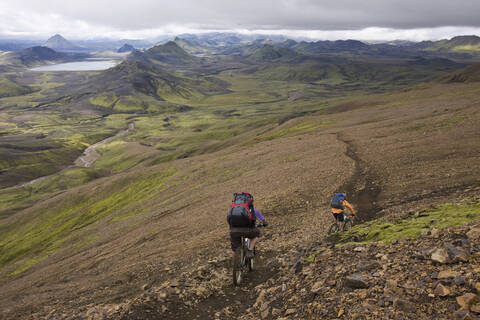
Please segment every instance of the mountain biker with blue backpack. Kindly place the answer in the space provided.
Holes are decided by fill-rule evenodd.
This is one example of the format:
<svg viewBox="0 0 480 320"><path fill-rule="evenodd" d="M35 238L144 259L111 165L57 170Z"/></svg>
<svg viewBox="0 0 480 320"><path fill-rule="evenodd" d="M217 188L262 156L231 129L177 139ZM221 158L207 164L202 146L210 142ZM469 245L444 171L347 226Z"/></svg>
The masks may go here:
<svg viewBox="0 0 480 320"><path fill-rule="evenodd" d="M227 215L227 221L230 227L230 236L231 246L233 253L241 244L241 237L243 236L250 239L250 247L248 248L247 257L252 259L256 241L261 235L260 231L256 226L257 219L261 221L264 226L267 225L263 216L253 205L253 197L250 193L244 192L234 193L234 197L229 211Z"/></svg>
<svg viewBox="0 0 480 320"><path fill-rule="evenodd" d="M339 230L343 230L344 225L345 221L345 215L344 208L347 207L354 217L356 215L355 211L352 206L346 199L346 194L344 193L335 193L331 199L331 211L339 228Z"/></svg>

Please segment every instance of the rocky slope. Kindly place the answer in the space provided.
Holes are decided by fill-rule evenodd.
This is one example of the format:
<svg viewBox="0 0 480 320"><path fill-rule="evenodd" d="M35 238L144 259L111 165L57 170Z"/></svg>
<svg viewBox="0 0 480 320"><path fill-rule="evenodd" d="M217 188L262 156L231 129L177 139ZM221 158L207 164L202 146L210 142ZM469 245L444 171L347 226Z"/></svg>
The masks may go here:
<svg viewBox="0 0 480 320"><path fill-rule="evenodd" d="M230 254L222 254L212 259L197 259L194 268L176 275L174 270L167 268L172 278L158 286L153 286L147 283L142 285L143 294L122 303L90 307L74 314L69 313L59 314L54 309L45 319L242 319L442 319L480 319L480 219L464 225L440 229L441 221L420 230L420 236L414 239L404 238L391 242L343 243L336 237L325 238L321 236L295 248L278 250L278 241L272 241L270 233L266 231L266 239L261 245L262 250L257 259L260 263L254 273L249 274L244 285L235 288L230 285ZM476 197L460 202L459 211L471 210L478 218L480 198ZM406 220L412 222L429 215L428 211L411 212ZM478 194L480 188L471 191Z"/></svg>

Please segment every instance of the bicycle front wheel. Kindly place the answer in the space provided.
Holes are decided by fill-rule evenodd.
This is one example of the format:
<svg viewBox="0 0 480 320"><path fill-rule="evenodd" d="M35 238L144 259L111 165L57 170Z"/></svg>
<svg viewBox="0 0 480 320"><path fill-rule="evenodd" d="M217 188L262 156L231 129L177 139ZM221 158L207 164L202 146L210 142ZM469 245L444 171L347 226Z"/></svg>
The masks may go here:
<svg viewBox="0 0 480 320"><path fill-rule="evenodd" d="M329 234L335 233L339 231L339 228L337 224L335 223L331 225L328 231L328 235Z"/></svg>
<svg viewBox="0 0 480 320"><path fill-rule="evenodd" d="M349 219L346 221L345 222L343 229L345 231L350 230L352 228L352 224L353 225L351 220Z"/></svg>
<svg viewBox="0 0 480 320"><path fill-rule="evenodd" d="M236 285L240 285L240 284L242 280L242 273L244 257L244 253L241 246L235 250L235 255L234 253L232 264L232 268L233 284Z"/></svg>

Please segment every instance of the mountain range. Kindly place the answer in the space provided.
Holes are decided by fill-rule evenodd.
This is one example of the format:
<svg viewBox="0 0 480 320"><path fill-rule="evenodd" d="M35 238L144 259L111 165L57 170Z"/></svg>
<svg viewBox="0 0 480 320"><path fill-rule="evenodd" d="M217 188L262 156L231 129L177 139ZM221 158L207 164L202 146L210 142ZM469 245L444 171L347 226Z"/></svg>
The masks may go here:
<svg viewBox="0 0 480 320"><path fill-rule="evenodd" d="M4 319L115 319L186 319L476 319L480 309L480 168L478 164L480 145L480 61L476 37L459 37L441 42L422 43L369 43L353 40L305 42L277 37L262 37L214 33L143 42L81 42L83 48L109 48L110 52L60 52L42 45L0 54L0 317ZM255 205L269 222L257 244L254 272L246 272L242 286L232 286L231 246L226 218L233 192L247 190L255 196ZM346 192L357 214L353 230L327 235L328 227L334 223L329 200L335 192ZM100 71L30 71L30 66L106 57L116 59L117 65ZM115 52L126 43L139 49L125 54Z"/></svg>

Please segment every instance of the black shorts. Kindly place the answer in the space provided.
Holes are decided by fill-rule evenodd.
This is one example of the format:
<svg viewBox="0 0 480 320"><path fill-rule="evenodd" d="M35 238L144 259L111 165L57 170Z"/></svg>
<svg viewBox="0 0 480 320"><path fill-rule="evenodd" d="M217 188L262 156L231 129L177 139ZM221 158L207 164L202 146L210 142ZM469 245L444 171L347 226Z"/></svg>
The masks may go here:
<svg viewBox="0 0 480 320"><path fill-rule="evenodd" d="M343 211L339 213L332 213L335 219L339 222L344 222L345 220L345 215Z"/></svg>
<svg viewBox="0 0 480 320"><path fill-rule="evenodd" d="M243 236L247 238L253 239L254 238L260 237L261 234L259 229L257 228L232 228L230 231L230 235L231 247L234 252L241 244L241 237Z"/></svg>

